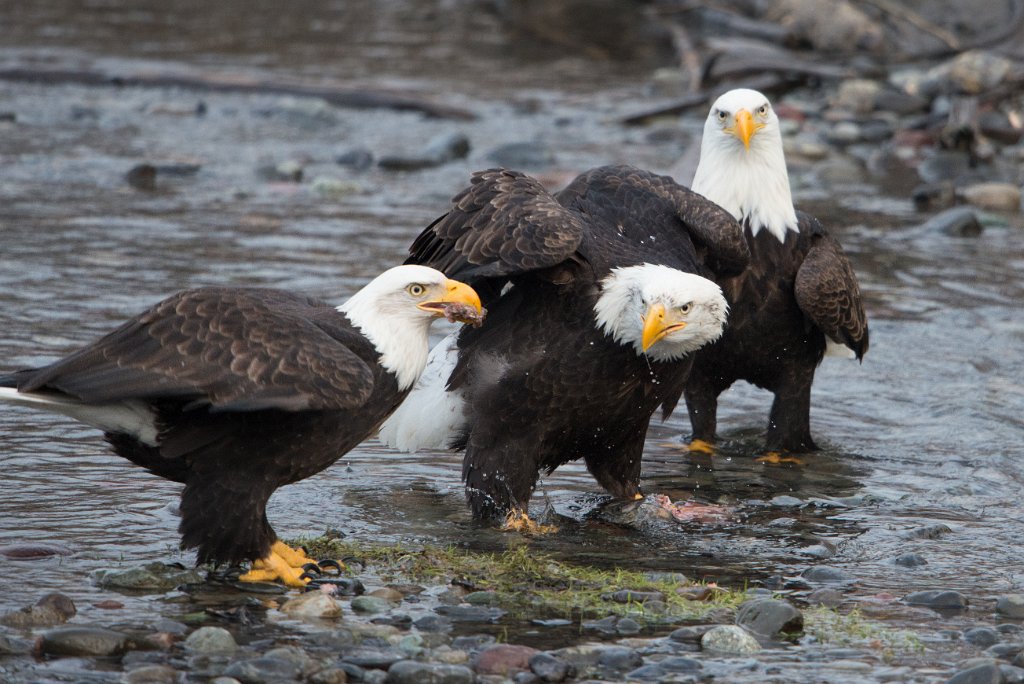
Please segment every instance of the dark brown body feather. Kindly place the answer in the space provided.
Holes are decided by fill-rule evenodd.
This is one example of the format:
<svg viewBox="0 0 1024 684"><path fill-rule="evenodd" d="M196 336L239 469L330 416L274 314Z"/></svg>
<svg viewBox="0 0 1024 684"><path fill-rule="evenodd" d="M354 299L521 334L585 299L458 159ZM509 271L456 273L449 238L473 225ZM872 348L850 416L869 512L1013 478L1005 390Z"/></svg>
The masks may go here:
<svg viewBox="0 0 1024 684"><path fill-rule="evenodd" d="M698 351L685 393L694 439L714 442L717 417L717 396L738 380L744 380L775 394L770 414L766 445L771 450L807 451L817 449L810 433L809 421L811 384L826 347L826 336L849 346L860 360L868 350L868 326L856 277L840 246L813 217L799 213L799 232L787 231L785 244L765 229L753 236L747 228L746 235L751 254L750 266L739 276L718 280L731 309L723 337Z"/></svg>
<svg viewBox="0 0 1024 684"><path fill-rule="evenodd" d="M429 226L412 245L410 261L434 267L471 284L482 296L489 315L481 328L463 328L458 341L459 359L447 386L463 394L469 410L468 429L455 446L465 447L463 474L471 507L478 518L499 517L513 509L525 510L540 473L581 457L598 482L614 496L627 498L637 493L643 444L649 419L659 405L669 414L681 396L691 361L657 363L615 342L596 327L594 307L600 293L598 284L613 268L652 262L699 274L736 274L746 265L747 251L740 226L722 209L666 178L625 166L595 168L552 197L529 176L498 169L475 173L470 187L454 198L452 210ZM515 287L502 293L507 282Z"/></svg>
<svg viewBox="0 0 1024 684"><path fill-rule="evenodd" d="M53 364L0 378L0 384L22 391L63 395L96 405L136 400L152 408L159 431L156 445L147 444L122 431L105 434L116 453L161 477L183 483L180 529L183 547L198 549L198 562L237 562L265 557L276 537L264 514L268 499L278 487L304 479L326 468L374 431L407 394L398 390L395 378L377 363L378 351L333 307L321 301L274 290L211 288L183 292L166 299L93 344Z"/></svg>

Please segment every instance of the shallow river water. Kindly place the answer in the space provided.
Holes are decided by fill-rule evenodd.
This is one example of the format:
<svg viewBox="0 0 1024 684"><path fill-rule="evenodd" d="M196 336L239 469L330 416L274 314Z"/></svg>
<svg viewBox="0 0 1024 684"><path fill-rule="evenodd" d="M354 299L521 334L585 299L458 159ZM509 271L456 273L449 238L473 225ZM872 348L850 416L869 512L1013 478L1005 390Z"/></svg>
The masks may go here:
<svg viewBox="0 0 1024 684"><path fill-rule="evenodd" d="M42 10L0 1L0 12L12 17L0 63L135 73L157 69L191 74L217 72L345 85L389 85L475 112L473 121L433 119L407 111L337 109L314 100L282 96L0 81L0 125L0 371L42 363L93 339L164 295L189 286L229 283L301 289L339 302L371 276L401 260L410 241L503 143L541 143L555 158L546 168L528 168L555 189L578 172L603 163L627 163L667 172L687 149L704 113L633 129L613 123L644 103L646 70L564 57L545 61L500 50L515 39L483 33L470 17L434 43L423 38L439 16L401 9L401 3L360 3L350 16L330 5L314 21L296 8L269 41L259 40L270 10L194 19L144 2L137 16L103 3L46 3ZM564 467L544 480L532 506L565 516L560 532L528 541L531 546L567 560L665 570L735 586L763 583L776 588L816 563L837 566L856 583L848 602L921 589L955 589L970 598L970 610L954 615L882 610L878 619L921 632L927 649L919 664L949 665L971 651L942 642L942 629L995 624L994 599L1024 585L1020 539L1024 482L1024 294L1024 232L1018 215L969 239L924 232L908 198L887 195L880 179L831 186L807 163L793 165L797 203L817 213L842 240L858 272L871 320L872 346L863 364L827 359L817 374L811 427L824 449L797 466L755 463L770 396L746 386L724 395L719 426L726 444L713 460L675 450L687 430L683 411L652 427L645 453L644 490L726 504L735 512L727 522L685 525L663 521L609 522L597 486L580 465ZM73 597L84 621L110 619L92 604L106 597L88 578L93 569L191 557L177 551L176 485L153 478L108 453L99 434L58 417L0 406L0 544L43 542L67 547L67 554L41 561L0 560L0 612L20 607L55 589ZM521 540L473 525L465 509L456 454L395 454L371 439L323 474L277 492L268 515L282 537L320 533L329 526L357 539L498 549ZM334 157L358 147L380 155L417 152L434 136L460 132L470 137L470 156L439 168L405 173L339 167ZM155 191L135 190L124 173L141 162L200 166L195 173L158 174ZM304 166L304 183L267 180L258 169L294 160ZM146 597L121 597L124 615L185 611ZM896 555L918 551L928 564L915 570L895 566ZM151 35L129 30L160 19L181 29ZM936 536L914 531L941 523L950 529ZM351 27L341 19L359 15L366 20Z"/></svg>

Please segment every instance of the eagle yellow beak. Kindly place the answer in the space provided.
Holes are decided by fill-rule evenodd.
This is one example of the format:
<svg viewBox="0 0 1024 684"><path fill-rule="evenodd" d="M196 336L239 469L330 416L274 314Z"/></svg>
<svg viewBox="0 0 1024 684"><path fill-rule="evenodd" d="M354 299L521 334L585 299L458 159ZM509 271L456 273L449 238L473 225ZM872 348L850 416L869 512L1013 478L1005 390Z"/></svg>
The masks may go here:
<svg viewBox="0 0 1024 684"><path fill-rule="evenodd" d="M763 128L765 123L755 122L751 113L745 109L740 109L735 115L735 125L724 129L729 133L740 139L748 151L750 146L750 141L756 132Z"/></svg>
<svg viewBox="0 0 1024 684"><path fill-rule="evenodd" d="M451 305L463 305L472 309L472 315L478 318L482 316L482 305L478 294L473 288L466 284L456 280L446 279L440 287L441 293L440 297L419 303L418 308L435 314L439 316L447 316L452 309Z"/></svg>
<svg viewBox="0 0 1024 684"><path fill-rule="evenodd" d="M663 304L657 303L651 306L643 317L643 326L641 342L641 347L644 352L671 332L685 328L687 323L674 317L667 312Z"/></svg>

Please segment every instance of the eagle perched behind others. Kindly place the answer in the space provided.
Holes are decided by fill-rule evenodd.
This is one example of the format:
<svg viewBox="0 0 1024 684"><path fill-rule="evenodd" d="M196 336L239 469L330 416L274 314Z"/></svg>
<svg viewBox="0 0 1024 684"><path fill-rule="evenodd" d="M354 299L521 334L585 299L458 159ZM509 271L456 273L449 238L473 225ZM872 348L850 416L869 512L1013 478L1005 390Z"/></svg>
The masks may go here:
<svg viewBox="0 0 1024 684"><path fill-rule="evenodd" d="M381 431L382 440L401 449L464 448L463 474L472 511L480 519L524 518L540 473L581 458L598 483L618 499L638 496L641 459L649 419L659 406L667 417L681 396L695 350L719 337L728 311L719 288L707 278L735 275L746 266L749 253L739 225L727 212L668 178L627 166L608 166L587 171L555 195L549 194L535 179L518 172L495 168L474 174L470 186L453 198L451 210L424 230L411 246L409 262L431 266L474 285L488 310L488 320L479 328L466 327L434 348L422 381Z"/></svg>
<svg viewBox="0 0 1024 684"><path fill-rule="evenodd" d="M862 359L869 346L868 324L856 276L840 245L815 218L794 210L778 118L764 94L741 88L727 92L716 100L705 122L700 159L692 188L721 206L743 224L751 262L742 274L718 280L730 305L730 318L721 339L699 351L684 393L693 429L692 451L709 451L715 440L718 395L739 379L774 392L765 445L771 452L816 450L809 426L811 387L816 369L826 352Z"/></svg>

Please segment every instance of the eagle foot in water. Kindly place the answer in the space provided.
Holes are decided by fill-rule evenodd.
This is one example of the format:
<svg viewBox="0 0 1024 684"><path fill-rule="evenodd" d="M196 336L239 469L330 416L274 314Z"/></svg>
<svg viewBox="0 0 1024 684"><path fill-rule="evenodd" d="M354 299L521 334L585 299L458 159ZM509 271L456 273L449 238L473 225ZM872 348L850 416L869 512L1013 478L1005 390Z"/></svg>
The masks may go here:
<svg viewBox="0 0 1024 684"><path fill-rule="evenodd" d="M803 465L803 460L795 456L789 455L776 451L769 451L764 455L756 458L755 462L776 465L786 464Z"/></svg>
<svg viewBox="0 0 1024 684"><path fill-rule="evenodd" d="M538 535L554 533L558 531L558 527L554 525L547 525L541 524L531 519L526 512L518 509L512 509L507 515L501 529L507 531L516 531L522 534L533 535Z"/></svg>
<svg viewBox="0 0 1024 684"><path fill-rule="evenodd" d="M714 444L701 439L693 439L687 444L681 444L668 442L660 443L659 446L692 454L704 454L710 456L715 455L716 451Z"/></svg>

